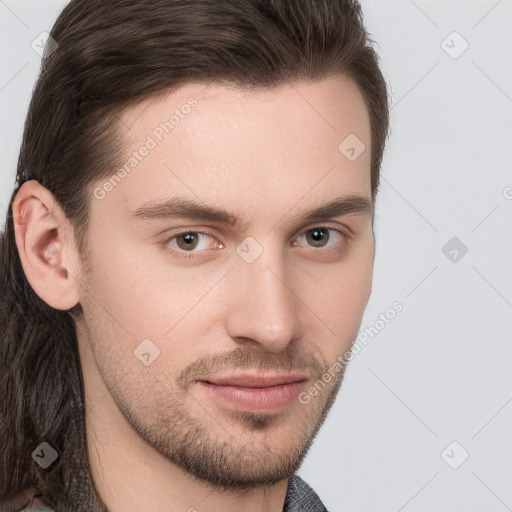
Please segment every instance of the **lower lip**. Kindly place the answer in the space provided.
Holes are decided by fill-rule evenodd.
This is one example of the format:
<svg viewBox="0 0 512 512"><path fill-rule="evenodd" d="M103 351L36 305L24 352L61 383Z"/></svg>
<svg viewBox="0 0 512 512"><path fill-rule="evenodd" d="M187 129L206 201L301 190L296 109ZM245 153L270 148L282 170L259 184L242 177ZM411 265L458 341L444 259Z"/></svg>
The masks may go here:
<svg viewBox="0 0 512 512"><path fill-rule="evenodd" d="M217 399L226 403L235 408L247 410L275 410L285 407L297 399L300 392L304 385L304 382L296 382L269 387L259 388L253 388L224 385L215 385L201 380L201 387Z"/></svg>

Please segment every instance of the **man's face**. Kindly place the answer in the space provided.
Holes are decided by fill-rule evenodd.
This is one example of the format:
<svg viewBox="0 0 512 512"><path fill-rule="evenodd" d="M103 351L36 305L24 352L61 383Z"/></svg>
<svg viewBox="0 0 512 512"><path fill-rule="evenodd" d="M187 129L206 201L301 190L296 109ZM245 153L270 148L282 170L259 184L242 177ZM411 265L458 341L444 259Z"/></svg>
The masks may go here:
<svg viewBox="0 0 512 512"><path fill-rule="evenodd" d="M125 168L109 186L103 179L94 184L88 232L89 272L83 274L82 304L84 315L77 325L81 355L90 352L95 366L83 368L86 391L95 377L103 380L127 424L163 456L211 484L235 488L277 481L296 471L333 401L344 374L337 364L356 337L371 290L374 250L371 220L370 127L368 113L357 87L346 79L338 78L249 93L227 86L188 85L164 97L154 98L124 112L120 125L126 145ZM353 152L340 144L352 133L367 147L354 161ZM171 126L162 127L178 109ZM152 208L167 200L169 208ZM360 208L366 199L370 208ZM318 381L315 392L307 392Z"/></svg>

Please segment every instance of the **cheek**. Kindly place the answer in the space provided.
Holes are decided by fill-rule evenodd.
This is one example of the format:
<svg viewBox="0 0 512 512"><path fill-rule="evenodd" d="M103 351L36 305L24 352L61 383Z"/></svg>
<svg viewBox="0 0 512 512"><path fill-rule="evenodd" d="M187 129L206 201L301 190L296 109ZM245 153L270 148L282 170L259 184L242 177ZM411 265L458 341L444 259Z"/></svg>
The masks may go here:
<svg viewBox="0 0 512 512"><path fill-rule="evenodd" d="M93 255L94 261L91 282L94 296L105 309L112 322L118 324L131 334L134 339L149 337L161 338L189 312L207 292L216 277L212 271L206 275L202 270L188 271L173 264L170 260L166 260L164 251L155 247L139 248L125 244L124 250L122 240L111 241L112 250L107 253L99 250Z"/></svg>
<svg viewBox="0 0 512 512"><path fill-rule="evenodd" d="M333 361L348 350L357 336L365 309L371 294L372 286L374 251L373 244L370 240L356 249L342 262L329 267L323 266L316 272L309 272L301 278L302 282L300 296L306 304L310 307L316 318L309 325L309 330L314 330L317 334L318 345L326 361ZM315 335L309 337L311 340Z"/></svg>
<svg viewBox="0 0 512 512"><path fill-rule="evenodd" d="M210 334L210 327L219 308L219 302L212 304L212 290L225 273L225 269L212 270L206 267L186 270L166 261L165 255L154 257L157 249L145 250L130 249L123 252L121 242L111 243L117 248L109 252L109 258L98 250L93 256L93 262L89 285L91 293L83 302L85 318L91 332L97 362L103 373L116 372L117 377L128 371L135 378L150 369L147 380L156 379L159 369L174 375L196 358L204 353L204 343ZM135 356L139 346L151 348L157 356L148 368Z"/></svg>

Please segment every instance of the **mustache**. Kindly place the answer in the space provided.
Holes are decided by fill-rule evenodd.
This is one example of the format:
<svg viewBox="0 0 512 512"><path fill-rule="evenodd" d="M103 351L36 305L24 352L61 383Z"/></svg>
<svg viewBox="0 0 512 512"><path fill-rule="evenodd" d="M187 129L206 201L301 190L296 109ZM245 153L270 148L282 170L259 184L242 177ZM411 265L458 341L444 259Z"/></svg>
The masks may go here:
<svg viewBox="0 0 512 512"><path fill-rule="evenodd" d="M209 375L236 370L250 370L288 372L297 371L309 373L311 377L320 376L328 369L328 365L322 360L320 356L295 346L288 346L283 351L276 353L257 351L244 347L238 347L229 352L203 356L180 372L177 381L181 387L186 388L195 380L206 380Z"/></svg>

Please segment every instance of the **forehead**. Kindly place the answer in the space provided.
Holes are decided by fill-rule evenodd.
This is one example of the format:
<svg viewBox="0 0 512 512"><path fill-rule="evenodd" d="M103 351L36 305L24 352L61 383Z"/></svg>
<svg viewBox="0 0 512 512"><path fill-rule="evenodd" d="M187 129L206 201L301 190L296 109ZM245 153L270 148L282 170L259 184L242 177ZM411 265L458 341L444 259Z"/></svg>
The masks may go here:
<svg viewBox="0 0 512 512"><path fill-rule="evenodd" d="M352 81L343 76L319 81L287 83L271 89L250 91L226 84L188 84L175 91L150 98L123 112L119 125L124 143L124 159L119 165L126 170L108 195L108 201L122 200L126 209L134 209L144 201L178 195L196 198L206 203L230 204L236 209L261 210L262 203L281 202L283 208L290 197L290 205L306 195L328 200L330 195L349 194L371 196L370 170L371 164L371 135L369 115L361 93ZM342 151L345 140L356 141L366 148L356 160L349 159Z"/></svg>
<svg viewBox="0 0 512 512"><path fill-rule="evenodd" d="M188 136L195 138L214 137L216 133L222 138L235 136L239 128L249 130L252 126L262 140L269 138L283 128L282 135L309 135L308 140L318 142L318 138L325 139L326 133L331 136L325 143L335 142L350 130L362 139L369 138L370 118L362 95L355 82L342 75L329 79L312 81L284 83L276 87L253 90L242 89L234 84L188 84L172 92L162 92L127 109L122 114L120 128L125 134L127 142L136 142L139 137L153 132L161 124L170 123L173 136L181 134L183 139Z"/></svg>

